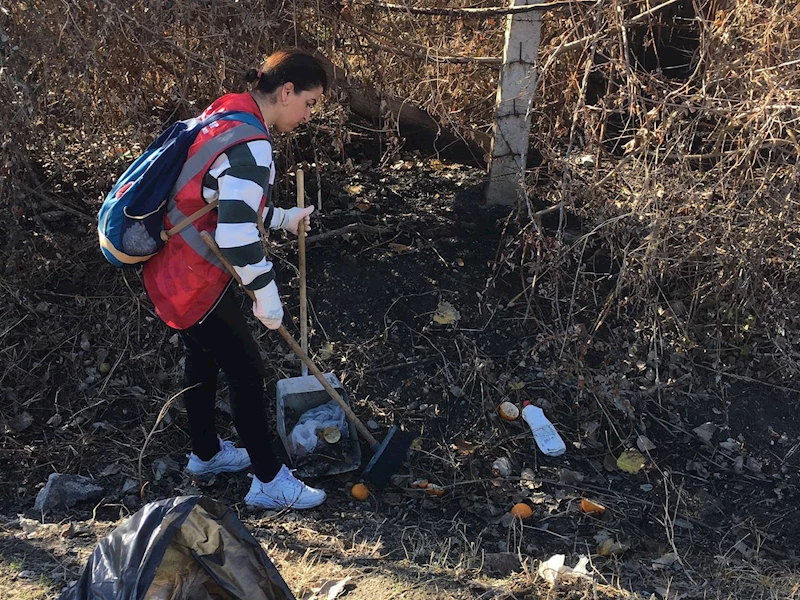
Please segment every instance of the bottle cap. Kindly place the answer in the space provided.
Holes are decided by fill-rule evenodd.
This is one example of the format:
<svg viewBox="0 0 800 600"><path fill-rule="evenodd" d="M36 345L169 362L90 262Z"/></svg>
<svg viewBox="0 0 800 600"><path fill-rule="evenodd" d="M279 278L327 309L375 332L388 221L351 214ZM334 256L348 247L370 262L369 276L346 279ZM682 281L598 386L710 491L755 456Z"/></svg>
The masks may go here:
<svg viewBox="0 0 800 600"><path fill-rule="evenodd" d="M528 400L524 400L523 403L523 407L526 407L530 405L532 403Z"/></svg>

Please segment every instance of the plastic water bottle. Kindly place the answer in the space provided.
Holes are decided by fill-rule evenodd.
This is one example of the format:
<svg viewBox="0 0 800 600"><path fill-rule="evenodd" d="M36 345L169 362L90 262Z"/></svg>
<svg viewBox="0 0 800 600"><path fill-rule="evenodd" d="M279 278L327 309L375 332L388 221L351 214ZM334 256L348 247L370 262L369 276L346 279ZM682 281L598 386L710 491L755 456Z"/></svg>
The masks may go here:
<svg viewBox="0 0 800 600"><path fill-rule="evenodd" d="M528 400L523 403L522 417L529 426L532 432L537 445L543 453L549 456L558 456L562 454L567 450L564 442L553 425L547 418L541 408L532 404Z"/></svg>

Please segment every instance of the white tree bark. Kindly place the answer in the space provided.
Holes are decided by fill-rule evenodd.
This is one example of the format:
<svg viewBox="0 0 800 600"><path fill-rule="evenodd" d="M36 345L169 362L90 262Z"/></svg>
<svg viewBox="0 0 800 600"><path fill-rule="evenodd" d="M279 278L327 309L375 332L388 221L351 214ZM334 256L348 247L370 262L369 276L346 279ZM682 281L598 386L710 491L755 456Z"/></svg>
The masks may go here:
<svg viewBox="0 0 800 600"><path fill-rule="evenodd" d="M537 77L536 64L541 35L541 10L512 14L507 17L504 54L497 94L492 148L489 169L490 178L486 194L488 203L495 204L513 205L522 194L530 133L530 113ZM511 0L511 6L518 6L538 4L542 0Z"/></svg>

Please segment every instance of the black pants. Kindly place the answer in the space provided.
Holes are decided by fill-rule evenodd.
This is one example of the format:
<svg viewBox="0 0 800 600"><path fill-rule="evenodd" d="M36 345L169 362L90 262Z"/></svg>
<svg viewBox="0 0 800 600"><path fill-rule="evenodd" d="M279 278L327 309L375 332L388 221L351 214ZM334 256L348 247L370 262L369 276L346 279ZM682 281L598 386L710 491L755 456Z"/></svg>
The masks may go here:
<svg viewBox="0 0 800 600"><path fill-rule="evenodd" d="M184 392L183 397L190 426L193 452L202 460L208 460L220 449L215 426L215 401L218 371L222 370L228 382L231 411L238 434L251 459L253 472L263 482L270 482L282 466L270 447L264 395L264 366L256 344L231 285L214 309L203 321L180 333L185 345L184 388L194 387Z"/></svg>

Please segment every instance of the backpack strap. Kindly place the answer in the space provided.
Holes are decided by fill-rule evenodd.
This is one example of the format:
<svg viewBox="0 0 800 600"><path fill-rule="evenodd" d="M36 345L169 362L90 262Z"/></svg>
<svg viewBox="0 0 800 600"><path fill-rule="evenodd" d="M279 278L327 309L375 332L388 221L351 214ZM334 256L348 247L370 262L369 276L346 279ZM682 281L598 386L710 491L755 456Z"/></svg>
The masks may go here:
<svg viewBox="0 0 800 600"><path fill-rule="evenodd" d="M252 139L255 133L262 133L268 141L272 142L271 136L261 121L250 113L238 111L216 113L195 125L198 133L204 127L218 120L229 120L239 122L243 124L232 128L221 134L210 139L191 157L185 163L171 193L171 200L176 195L178 191L201 172L210 161L231 146L247 139ZM179 223L168 230L161 231L161 237L165 242L202 217L218 206L218 200L214 200ZM262 233L264 228L263 223L259 223Z"/></svg>
<svg viewBox="0 0 800 600"><path fill-rule="evenodd" d="M164 241L168 241L170 238L179 233L188 226L211 211L218 206L218 200L214 200L179 223L168 230L161 231L161 237Z"/></svg>

